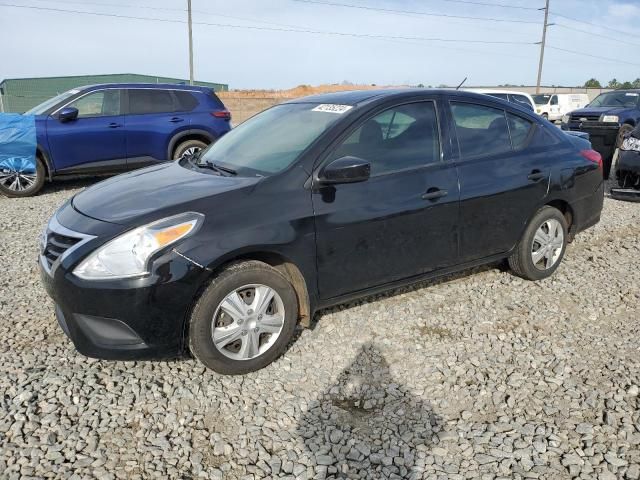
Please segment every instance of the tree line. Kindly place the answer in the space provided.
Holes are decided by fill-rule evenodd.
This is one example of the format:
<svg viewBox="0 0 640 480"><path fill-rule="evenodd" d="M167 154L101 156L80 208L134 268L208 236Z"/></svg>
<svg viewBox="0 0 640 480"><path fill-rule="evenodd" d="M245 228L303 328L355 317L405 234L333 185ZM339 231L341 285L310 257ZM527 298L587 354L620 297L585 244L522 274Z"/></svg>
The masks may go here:
<svg viewBox="0 0 640 480"><path fill-rule="evenodd" d="M621 82L616 79L615 78L611 80L604 87L600 82L600 81L594 78L592 78L585 82L584 87L587 88L599 88L622 89L640 89L640 78L638 78L633 81L629 81Z"/></svg>

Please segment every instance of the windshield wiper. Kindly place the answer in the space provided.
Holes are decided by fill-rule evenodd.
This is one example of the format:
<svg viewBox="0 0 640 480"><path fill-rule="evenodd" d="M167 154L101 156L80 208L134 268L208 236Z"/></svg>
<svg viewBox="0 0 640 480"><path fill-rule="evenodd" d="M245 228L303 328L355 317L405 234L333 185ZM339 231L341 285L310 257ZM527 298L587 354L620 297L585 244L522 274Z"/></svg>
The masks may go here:
<svg viewBox="0 0 640 480"><path fill-rule="evenodd" d="M198 163L197 165L203 168L208 168L219 173L224 174L230 175L234 176L237 175L237 171L228 167L222 166L210 161L206 161L203 163Z"/></svg>

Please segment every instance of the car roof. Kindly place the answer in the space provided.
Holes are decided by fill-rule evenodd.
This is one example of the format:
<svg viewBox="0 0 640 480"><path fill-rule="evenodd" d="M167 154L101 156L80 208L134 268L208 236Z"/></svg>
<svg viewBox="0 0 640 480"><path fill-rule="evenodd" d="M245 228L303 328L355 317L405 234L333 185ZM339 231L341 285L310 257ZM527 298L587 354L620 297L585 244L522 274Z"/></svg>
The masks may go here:
<svg viewBox="0 0 640 480"><path fill-rule="evenodd" d="M93 90L103 88L134 88L157 89L190 90L193 90L205 92L210 92L213 88L195 85L162 83L143 83L129 82L127 83L113 83L95 84L77 87L78 90Z"/></svg>
<svg viewBox="0 0 640 480"><path fill-rule="evenodd" d="M531 94L521 91L502 89L491 89L475 88L471 88L464 91L467 91L486 94L488 93L505 94L512 94L528 96Z"/></svg>
<svg viewBox="0 0 640 480"><path fill-rule="evenodd" d="M452 96L456 96L485 99L484 95L477 93L453 89L404 88L402 89L386 89L356 90L319 94L293 99L284 103L319 103L347 105L356 106L376 100L391 98L431 96L441 94Z"/></svg>

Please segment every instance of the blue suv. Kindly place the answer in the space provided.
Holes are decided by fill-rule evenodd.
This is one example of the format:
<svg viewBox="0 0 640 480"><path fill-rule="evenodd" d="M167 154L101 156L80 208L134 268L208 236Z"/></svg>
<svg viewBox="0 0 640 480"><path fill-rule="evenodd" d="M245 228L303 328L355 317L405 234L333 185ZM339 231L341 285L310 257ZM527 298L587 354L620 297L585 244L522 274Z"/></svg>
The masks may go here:
<svg viewBox="0 0 640 480"><path fill-rule="evenodd" d="M36 161L30 172L10 172L11 167L3 165L1 178L8 179L14 174L15 180L0 181L0 191L8 196L27 196L35 194L46 181L64 175L113 174L190 155L210 144L231 129L231 115L211 88L187 85L165 84L121 83L96 85L70 90L42 103L24 114L35 116L36 142Z"/></svg>
<svg viewBox="0 0 640 480"><path fill-rule="evenodd" d="M602 155L604 163L604 177L608 178L613 154L616 148L620 147L625 137L633 130L635 126L640 125L640 90L619 90L602 93L584 108L572 111L562 118L562 130L587 132L594 149Z"/></svg>

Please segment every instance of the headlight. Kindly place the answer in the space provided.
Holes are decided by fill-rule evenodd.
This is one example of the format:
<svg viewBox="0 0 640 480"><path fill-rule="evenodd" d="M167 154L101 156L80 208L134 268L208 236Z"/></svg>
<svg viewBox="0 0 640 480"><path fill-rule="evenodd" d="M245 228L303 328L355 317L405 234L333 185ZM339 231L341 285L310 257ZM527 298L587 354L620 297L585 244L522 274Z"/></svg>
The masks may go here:
<svg viewBox="0 0 640 480"><path fill-rule="evenodd" d="M602 115L600 119L601 122L610 123L618 123L619 119L620 118L616 115Z"/></svg>
<svg viewBox="0 0 640 480"><path fill-rule="evenodd" d="M640 139L639 139L632 137L628 137L623 140L621 147L622 150L631 151L636 151L640 152Z"/></svg>
<svg viewBox="0 0 640 480"><path fill-rule="evenodd" d="M110 241L93 252L76 267L73 273L78 277L89 280L111 279L118 278L140 276L148 273L147 266L151 256L160 250L194 233L202 222L204 215L194 212L190 212L160 220L138 228L123 234Z"/></svg>
<svg viewBox="0 0 640 480"><path fill-rule="evenodd" d="M564 114L562 117L562 123L568 124L570 120L570 115L568 114Z"/></svg>

